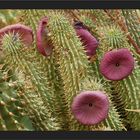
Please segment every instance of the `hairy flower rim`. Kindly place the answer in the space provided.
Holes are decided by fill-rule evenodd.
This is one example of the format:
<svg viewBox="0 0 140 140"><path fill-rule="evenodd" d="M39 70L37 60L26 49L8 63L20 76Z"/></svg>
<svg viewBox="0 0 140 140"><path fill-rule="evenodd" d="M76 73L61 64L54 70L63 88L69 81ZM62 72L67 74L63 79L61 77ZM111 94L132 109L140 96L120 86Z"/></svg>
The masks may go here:
<svg viewBox="0 0 140 140"><path fill-rule="evenodd" d="M31 28L30 27L17 23L19 24L15 24L9 25L1 29L0 30L0 39L1 37L0 42L0 46L2 43L2 39L5 34L7 34L11 33L15 35L18 33L20 36L19 36L21 40L26 46L30 46L32 44L33 40L33 33Z"/></svg>

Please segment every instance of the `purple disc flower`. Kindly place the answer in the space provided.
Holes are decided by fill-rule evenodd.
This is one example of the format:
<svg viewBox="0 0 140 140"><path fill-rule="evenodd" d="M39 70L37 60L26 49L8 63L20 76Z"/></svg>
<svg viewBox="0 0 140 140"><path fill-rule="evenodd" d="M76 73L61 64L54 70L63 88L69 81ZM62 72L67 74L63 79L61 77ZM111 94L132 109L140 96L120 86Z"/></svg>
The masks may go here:
<svg viewBox="0 0 140 140"><path fill-rule="evenodd" d="M109 110L109 101L107 96L101 91L83 91L74 98L72 105L72 112L77 120L81 123L87 125L92 125L97 124L104 120L106 118L107 118Z"/></svg>
<svg viewBox="0 0 140 140"><path fill-rule="evenodd" d="M33 40L33 34L32 29L24 25L18 23L18 24L9 25L1 29L0 30L0 37L1 38L5 35L3 34L12 33L15 35L18 33L20 36L22 41L25 45L30 46L32 44ZM1 41L3 40L0 39L0 43L1 45Z"/></svg>
<svg viewBox="0 0 140 140"><path fill-rule="evenodd" d="M81 40L83 44L85 47L86 52L87 56L91 57L96 54L96 50L99 44L99 43L95 37L91 35L91 33L85 28L87 27L83 27L85 26L79 23L76 23L75 25L75 29L77 34Z"/></svg>
<svg viewBox="0 0 140 140"><path fill-rule="evenodd" d="M131 74L134 68L134 59L132 55L128 49L126 48L121 48L123 49L115 50L111 51L106 53L101 61L100 66L100 71L107 79L117 81L117 80L121 80L125 78Z"/></svg>
<svg viewBox="0 0 140 140"><path fill-rule="evenodd" d="M37 31L37 48L40 53L45 56L49 56L52 52L52 45L49 44L47 38L47 32L46 28L47 30L46 26L48 22L48 18L46 17L42 19L41 20L39 23L39 25Z"/></svg>

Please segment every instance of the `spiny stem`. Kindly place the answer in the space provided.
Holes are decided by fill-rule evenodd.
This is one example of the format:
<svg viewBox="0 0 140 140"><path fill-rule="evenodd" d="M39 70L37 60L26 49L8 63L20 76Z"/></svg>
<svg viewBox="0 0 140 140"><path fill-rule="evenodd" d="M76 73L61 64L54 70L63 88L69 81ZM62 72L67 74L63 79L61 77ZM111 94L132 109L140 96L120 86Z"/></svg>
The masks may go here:
<svg viewBox="0 0 140 140"><path fill-rule="evenodd" d="M140 48L139 47L133 39L129 33L128 35L128 31L127 27L122 21L116 20L116 18L111 15L108 11L109 10L104 10L111 19L116 22L125 33L127 33L127 37L129 41L129 43L131 43L134 47L139 55L140 53Z"/></svg>

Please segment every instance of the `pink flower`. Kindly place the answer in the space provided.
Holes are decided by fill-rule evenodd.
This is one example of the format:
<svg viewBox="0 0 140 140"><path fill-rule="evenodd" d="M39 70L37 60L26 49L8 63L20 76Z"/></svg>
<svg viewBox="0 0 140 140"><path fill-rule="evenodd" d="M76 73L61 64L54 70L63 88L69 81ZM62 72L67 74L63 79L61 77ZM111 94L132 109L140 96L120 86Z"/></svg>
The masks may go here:
<svg viewBox="0 0 140 140"><path fill-rule="evenodd" d="M115 50L111 51L106 53L101 61L100 66L100 71L107 79L117 81L117 80L121 80L125 78L131 74L133 69L134 69L134 59L132 55L128 49L126 48L121 48L123 49Z"/></svg>
<svg viewBox="0 0 140 140"><path fill-rule="evenodd" d="M90 32L85 28L87 27L83 27L85 26L81 24L83 23L80 24L79 22L75 24L75 29L77 34L83 43L83 44L85 47L86 52L87 56L91 57L96 54L96 50L99 44L95 37L90 34Z"/></svg>
<svg viewBox="0 0 140 140"><path fill-rule="evenodd" d="M48 22L48 18L46 17L42 19L39 23L39 25L37 31L37 48L40 53L45 56L47 56L51 54L52 52L53 47L50 45L47 39L47 30L46 26Z"/></svg>
<svg viewBox="0 0 140 140"><path fill-rule="evenodd" d="M0 30L0 38L2 38L5 34L12 33L16 35L18 32L21 37L22 42L26 45L29 46L32 44L33 40L33 34L32 30L28 27L24 25L20 24L12 24L14 25L10 25L5 27L1 29ZM0 39L0 45L1 43L2 39L1 41Z"/></svg>
<svg viewBox="0 0 140 140"><path fill-rule="evenodd" d="M82 92L75 97L72 104L72 111L76 119L81 123L87 125L92 125L97 124L104 120L106 117L107 119L109 108L109 101L106 95L101 91L85 91L83 92Z"/></svg>

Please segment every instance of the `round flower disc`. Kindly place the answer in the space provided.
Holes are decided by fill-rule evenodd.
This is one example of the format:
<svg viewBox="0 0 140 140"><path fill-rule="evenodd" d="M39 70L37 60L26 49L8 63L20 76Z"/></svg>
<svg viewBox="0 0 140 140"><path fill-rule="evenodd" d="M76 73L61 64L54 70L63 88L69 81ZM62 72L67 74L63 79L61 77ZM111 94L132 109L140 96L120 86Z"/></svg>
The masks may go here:
<svg viewBox="0 0 140 140"><path fill-rule="evenodd" d="M47 56L51 54L52 50L52 46L48 43L47 36L48 32L47 34L47 30L46 26L48 22L48 18L46 17L42 19L39 24L37 31L37 48L40 53L45 56Z"/></svg>
<svg viewBox="0 0 140 140"><path fill-rule="evenodd" d="M115 80L113 81L121 80L125 78L131 74L133 69L134 69L134 59L132 55L128 49L126 48L122 48L124 49L114 50L106 53L101 61L100 66L100 71L104 76L105 77L110 80Z"/></svg>
<svg viewBox="0 0 140 140"><path fill-rule="evenodd" d="M15 35L18 33L19 34L22 41L26 46L30 46L32 44L33 40L33 34L32 30L28 27L24 25L20 24L12 24L14 25L9 25L1 29L0 30L0 37L1 38L6 34L11 33L13 33ZM1 39L0 39L0 45L1 43Z"/></svg>
<svg viewBox="0 0 140 140"><path fill-rule="evenodd" d="M91 34L85 27L81 25L81 27L78 23L78 25L75 25L76 32L79 37L83 43L84 47L85 45L85 51L86 49L87 56L91 57L96 54L96 50L99 44L95 37L91 35Z"/></svg>
<svg viewBox="0 0 140 140"><path fill-rule="evenodd" d="M97 124L104 120L106 117L107 119L109 108L109 101L107 96L101 91L83 91L74 98L72 105L72 112L76 119L81 123L87 125L92 125Z"/></svg>

